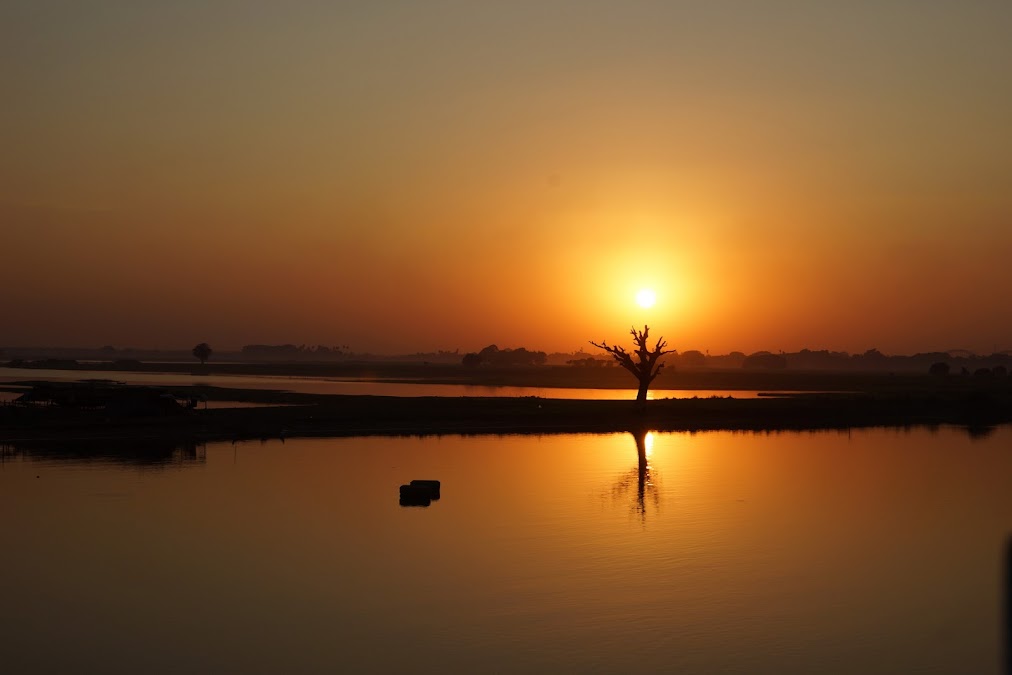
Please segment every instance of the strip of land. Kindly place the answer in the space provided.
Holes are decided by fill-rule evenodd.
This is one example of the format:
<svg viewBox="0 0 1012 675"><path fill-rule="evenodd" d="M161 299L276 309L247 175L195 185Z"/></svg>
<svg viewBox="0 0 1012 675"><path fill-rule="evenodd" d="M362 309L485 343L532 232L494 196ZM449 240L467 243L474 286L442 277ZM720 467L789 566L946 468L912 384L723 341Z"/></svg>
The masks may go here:
<svg viewBox="0 0 1012 675"><path fill-rule="evenodd" d="M619 367L584 368L563 366L489 367L468 368L458 364L373 362L351 363L216 363L203 367L193 363L140 362L107 362L103 363L75 363L60 365L58 369L70 375L77 371L104 372L111 379L116 379L118 373L151 373L202 376L210 375L347 379L395 383L444 384L478 386L505 386L547 388L568 388L631 389L635 386L630 374ZM898 391L932 389L974 389L981 384L979 377L954 375L940 378L930 376L925 372L785 370L736 368L730 369L693 369L672 367L662 370L652 385L652 389L696 390L829 391ZM31 367L11 368L12 372L23 373L24 380L43 379L32 374L47 369L44 360ZM992 379L1008 384L1011 380L1006 373Z"/></svg>
<svg viewBox="0 0 1012 675"><path fill-rule="evenodd" d="M173 387L173 396L277 404L259 408L175 409L154 414L67 406L0 406L0 442L9 443L50 440L125 439L170 441L183 443L305 436L355 436L378 435L601 433L644 430L671 431L717 430L756 431L840 429L881 426L959 425L976 434L1012 421L1012 392L1004 382L969 389L929 388L853 393L819 393L755 399L715 398L657 400L640 405L629 401L572 400L532 398L400 397L298 394L289 392L198 387Z"/></svg>

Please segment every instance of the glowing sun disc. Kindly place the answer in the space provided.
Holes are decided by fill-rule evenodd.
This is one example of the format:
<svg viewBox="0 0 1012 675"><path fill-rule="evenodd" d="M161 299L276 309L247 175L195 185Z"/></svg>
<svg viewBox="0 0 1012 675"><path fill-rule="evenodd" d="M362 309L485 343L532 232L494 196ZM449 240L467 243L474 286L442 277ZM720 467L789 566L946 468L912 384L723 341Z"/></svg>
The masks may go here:
<svg viewBox="0 0 1012 675"><path fill-rule="evenodd" d="M636 295L636 301L638 305L644 308L651 308L656 302L656 295L654 291L650 289L641 289Z"/></svg>

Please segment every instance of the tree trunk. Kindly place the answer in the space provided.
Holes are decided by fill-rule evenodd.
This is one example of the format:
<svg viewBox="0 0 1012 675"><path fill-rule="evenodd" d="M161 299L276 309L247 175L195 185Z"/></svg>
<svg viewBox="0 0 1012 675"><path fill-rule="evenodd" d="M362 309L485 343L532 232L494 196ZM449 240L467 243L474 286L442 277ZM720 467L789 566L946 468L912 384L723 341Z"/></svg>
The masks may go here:
<svg viewBox="0 0 1012 675"><path fill-rule="evenodd" d="M638 403L645 403L647 399L647 394L650 382L647 378L641 378L640 381L636 401Z"/></svg>

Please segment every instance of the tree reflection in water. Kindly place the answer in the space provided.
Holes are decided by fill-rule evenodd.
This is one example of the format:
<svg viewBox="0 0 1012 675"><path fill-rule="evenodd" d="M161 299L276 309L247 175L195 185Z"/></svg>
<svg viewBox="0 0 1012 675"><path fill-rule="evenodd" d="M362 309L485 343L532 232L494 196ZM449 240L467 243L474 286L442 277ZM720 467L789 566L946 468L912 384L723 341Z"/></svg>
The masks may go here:
<svg viewBox="0 0 1012 675"><path fill-rule="evenodd" d="M206 463L206 444L192 441L150 440L95 439L70 441L25 441L0 444L0 462L14 461L19 458L32 461L86 463L105 463L147 469L161 469L173 467L200 466Z"/></svg>
<svg viewBox="0 0 1012 675"><path fill-rule="evenodd" d="M1005 604L1004 621L1005 643L1005 672L1012 675L1012 534L1006 539L1005 558Z"/></svg>
<svg viewBox="0 0 1012 675"><path fill-rule="evenodd" d="M634 497L630 506L631 510L645 522L648 506L650 504L655 512L659 509L660 502L659 477L656 471L650 465L650 456L652 452L653 431L633 431L637 456L637 466L619 476L612 486L612 496L615 501L628 499L629 495L635 490Z"/></svg>

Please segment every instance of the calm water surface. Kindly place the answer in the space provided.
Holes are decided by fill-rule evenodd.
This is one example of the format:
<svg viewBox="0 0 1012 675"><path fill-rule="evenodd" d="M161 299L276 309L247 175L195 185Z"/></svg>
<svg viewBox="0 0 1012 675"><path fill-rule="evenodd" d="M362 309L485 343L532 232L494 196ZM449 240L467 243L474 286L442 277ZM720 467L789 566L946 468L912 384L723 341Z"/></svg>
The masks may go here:
<svg viewBox="0 0 1012 675"><path fill-rule="evenodd" d="M87 379L109 379L136 385L177 386L211 386L232 388L283 390L300 393L318 394L369 395L407 397L437 396L452 397L528 397L606 400L634 400L636 393L631 375L628 389L598 389L467 385L387 382L358 379L340 379L317 377L258 376L246 375L211 375L196 376L184 373L154 373L107 371L20 369L0 367L0 383L36 380L61 381L77 381ZM756 398L761 392L754 390L661 390L650 390L648 395L650 399L731 396L737 398Z"/></svg>
<svg viewBox="0 0 1012 675"><path fill-rule="evenodd" d="M60 447L58 454L7 447L0 469L0 512L4 513L0 658L7 673L382 672L996 673L1001 671L1003 548L1012 528L1012 431L1005 428L979 440L955 429L802 434L652 434L638 441L632 435L333 439L309 439L124 453L121 449ZM443 480L442 499L424 509L398 506L397 486L415 477Z"/></svg>

